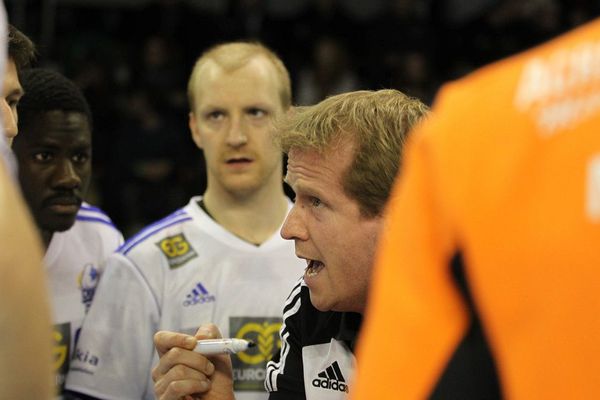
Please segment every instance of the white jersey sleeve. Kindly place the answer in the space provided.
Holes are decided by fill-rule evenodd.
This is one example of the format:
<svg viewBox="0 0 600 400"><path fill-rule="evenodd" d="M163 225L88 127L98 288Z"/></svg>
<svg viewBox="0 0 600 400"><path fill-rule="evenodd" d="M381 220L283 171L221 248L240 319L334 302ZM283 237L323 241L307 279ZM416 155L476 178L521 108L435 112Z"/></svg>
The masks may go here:
<svg viewBox="0 0 600 400"><path fill-rule="evenodd" d="M115 253L108 260L92 306L85 320L67 380L67 389L103 399L150 399L154 397L146 391L149 384L147 371L152 368L153 350L153 334L158 326L159 314L158 300L139 270L132 262L121 254Z"/></svg>

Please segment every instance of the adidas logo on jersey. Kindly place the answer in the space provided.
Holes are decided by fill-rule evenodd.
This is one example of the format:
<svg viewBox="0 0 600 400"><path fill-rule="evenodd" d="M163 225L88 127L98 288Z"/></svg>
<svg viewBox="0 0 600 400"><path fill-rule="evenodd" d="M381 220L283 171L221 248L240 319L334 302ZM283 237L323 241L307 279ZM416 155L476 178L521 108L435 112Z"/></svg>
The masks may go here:
<svg viewBox="0 0 600 400"><path fill-rule="evenodd" d="M184 300L183 305L185 307L191 306L199 304L214 302L216 300L215 296L210 294L202 284L202 283L198 282L189 294L186 295L186 299Z"/></svg>
<svg viewBox="0 0 600 400"><path fill-rule="evenodd" d="M340 369L337 361L334 361L331 365L324 370L318 374L318 378L313 379L312 384L314 387L344 392L348 393L348 387Z"/></svg>

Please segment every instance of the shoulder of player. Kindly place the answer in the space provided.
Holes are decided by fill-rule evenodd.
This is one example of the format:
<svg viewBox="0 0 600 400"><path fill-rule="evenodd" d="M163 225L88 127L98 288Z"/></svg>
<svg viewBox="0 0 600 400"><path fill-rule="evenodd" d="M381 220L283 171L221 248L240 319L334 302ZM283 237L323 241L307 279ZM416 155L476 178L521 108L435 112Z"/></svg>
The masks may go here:
<svg viewBox="0 0 600 400"><path fill-rule="evenodd" d="M123 235L115 226L107 215L99 208L83 203L79 211L76 216L75 224L69 230L62 232L57 232L55 236L62 236L64 241L79 247L84 247L90 249L98 248L105 249L103 252L111 252L117 249L123 242Z"/></svg>
<svg viewBox="0 0 600 400"><path fill-rule="evenodd" d="M180 209L165 217L147 226L127 240L116 252L129 258L142 254L161 252L161 243L170 243L179 244L187 241L184 235L184 227L192 221L192 216L184 209Z"/></svg>
<svg viewBox="0 0 600 400"><path fill-rule="evenodd" d="M600 46L600 20L596 20L541 44L481 67L461 78L444 84L436 96L434 111L444 108L465 110L466 115L476 115L484 110L498 115L499 101L506 108L524 108L523 103L545 100L535 96L555 97L571 88L576 90L596 79L595 75L586 73L598 65ZM573 75L568 83L559 81L569 74ZM558 81L554 84L549 84L548 81ZM505 115L504 109L499 115Z"/></svg>
<svg viewBox="0 0 600 400"><path fill-rule="evenodd" d="M105 227L109 230L118 232L120 235L120 232L111 219L103 210L97 207L84 202L81 206L76 216L76 222L81 226L92 226Z"/></svg>

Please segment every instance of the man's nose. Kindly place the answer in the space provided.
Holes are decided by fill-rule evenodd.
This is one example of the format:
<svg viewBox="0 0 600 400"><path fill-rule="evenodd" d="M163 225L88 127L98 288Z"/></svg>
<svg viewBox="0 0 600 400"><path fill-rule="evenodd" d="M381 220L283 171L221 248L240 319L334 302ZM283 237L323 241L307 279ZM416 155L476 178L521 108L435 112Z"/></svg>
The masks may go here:
<svg viewBox="0 0 600 400"><path fill-rule="evenodd" d="M59 164L55 173L55 177L54 186L57 187L69 189L73 189L78 188L81 184L81 179L75 168L70 160L65 160Z"/></svg>
<svg viewBox="0 0 600 400"><path fill-rule="evenodd" d="M9 144L11 143L13 138L17 135L18 131L18 116L15 109L14 111L6 101L6 99L2 99L0 102L1 114L4 131L4 134Z"/></svg>
<svg viewBox="0 0 600 400"><path fill-rule="evenodd" d="M233 116L227 134L227 144L233 147L238 147L242 146L247 143L248 139L246 131L246 127L243 122L241 117Z"/></svg>
<svg viewBox="0 0 600 400"><path fill-rule="evenodd" d="M296 205L294 205L288 214L281 229L280 233L282 237L287 240L301 240L303 241L308 240L309 235L305 225L304 220L303 214L300 208Z"/></svg>

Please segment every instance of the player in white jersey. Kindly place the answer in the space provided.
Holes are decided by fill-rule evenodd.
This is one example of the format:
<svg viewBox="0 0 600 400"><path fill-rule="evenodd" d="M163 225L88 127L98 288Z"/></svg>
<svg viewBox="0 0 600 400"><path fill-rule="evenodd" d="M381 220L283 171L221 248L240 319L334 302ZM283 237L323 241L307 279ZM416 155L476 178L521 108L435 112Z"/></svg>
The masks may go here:
<svg viewBox="0 0 600 400"><path fill-rule="evenodd" d="M279 230L291 206L283 190L283 156L271 140L273 118L283 114L292 103L289 75L280 59L263 45L246 43L230 43L215 47L203 54L196 63L188 84L190 107L189 123L194 141L204 152L207 174L207 188L202 197L194 197L187 206L141 231L109 259L90 311L84 323L77 350L83 357L74 359L66 386L80 398L123 399L154 399L151 371L158 359L153 346L153 336L159 330L176 330L193 334L200 324L210 321L218 323L226 335L254 340L258 346L232 357L234 368L234 388L238 399L266 399L263 382L266 362L279 351L278 331L281 325L281 305L293 284L303 272L303 265L295 256L293 245L279 237Z"/></svg>
<svg viewBox="0 0 600 400"><path fill-rule="evenodd" d="M54 351L53 357L56 374L56 386L62 391L71 359L84 356L73 352L84 317L91 304L106 258L123 243L122 235L115 227L109 217L101 210L84 202L76 216L75 224L67 231L54 233L44 258L53 310L54 336Z"/></svg>
<svg viewBox="0 0 600 400"><path fill-rule="evenodd" d="M78 358L74 360L69 379L69 389L77 391L88 389L88 393L99 398L152 399L153 387L150 371L158 360L152 341L155 332L162 329L175 330L194 334L199 325L211 320L223 327L224 335L252 340L259 345L247 352L233 355L235 385L239 399L266 398L263 388L265 364L278 349L278 333L281 326L281 304L286 298L290 286L301 272L302 267L295 255L291 245L280 237L277 231L258 247L234 235L213 220L200 206L201 197L194 197L187 206L141 231L110 257L98 294L85 325L85 335L77 350ZM127 385L114 386L115 380L127 382ZM112 340L104 340L108 335Z"/></svg>
<svg viewBox="0 0 600 400"><path fill-rule="evenodd" d="M19 135L13 140L13 147L18 163L18 175L23 194L32 213L46 249L45 262L53 310L54 331L53 335L54 345L53 358L56 375L57 394L61 395L80 326L90 304L103 262L123 241L122 235L102 211L82 202L91 178L91 116L87 102L74 83L54 71L34 68L21 71L20 79L25 93L19 104Z"/></svg>

